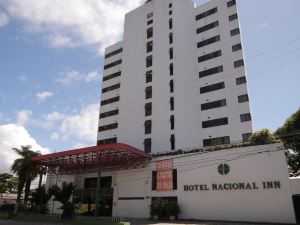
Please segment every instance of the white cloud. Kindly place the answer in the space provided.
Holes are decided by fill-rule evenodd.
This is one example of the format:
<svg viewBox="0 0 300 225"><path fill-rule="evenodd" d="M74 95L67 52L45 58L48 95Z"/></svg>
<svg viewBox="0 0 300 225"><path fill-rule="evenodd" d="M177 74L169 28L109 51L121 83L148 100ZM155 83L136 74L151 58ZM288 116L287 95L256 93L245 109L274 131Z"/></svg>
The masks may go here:
<svg viewBox="0 0 300 225"><path fill-rule="evenodd" d="M43 35L45 39L49 40L51 45L55 47L69 46L79 46L83 45L88 46L92 49L102 53L105 47L120 40L122 35L124 18L124 14L144 3L144 0L62 0L28 0L24 1L16 0L1 0L4 9L8 12L10 17L22 21L27 32L32 33L38 33Z"/></svg>
<svg viewBox="0 0 300 225"><path fill-rule="evenodd" d="M20 110L22 111L18 111L17 114L16 121L17 121L16 123L21 126L26 126L26 124L27 124L29 120L31 115L32 115L32 112L28 110Z"/></svg>
<svg viewBox="0 0 300 225"><path fill-rule="evenodd" d="M46 115L45 117L46 121L52 122L54 121L58 121L62 119L63 119L64 115L56 111L55 111L51 113Z"/></svg>
<svg viewBox="0 0 300 225"><path fill-rule="evenodd" d="M10 172L10 167L14 160L18 157L17 155L13 153L12 148L20 148L22 144L24 146L28 145L32 146L32 150L36 151L40 151L41 153L45 154L49 153L49 150L40 146L36 141L28 132L24 127L14 124L7 124L9 125L4 125L0 126L0 150L1 148L0 155L0 171L3 172Z"/></svg>
<svg viewBox="0 0 300 225"><path fill-rule="evenodd" d="M67 70L61 73L60 72L60 77L54 80L56 82L66 86L70 86L74 83L78 82L83 81L87 83L100 80L100 75L97 71L93 71L86 74L84 73L82 73L76 70Z"/></svg>
<svg viewBox="0 0 300 225"><path fill-rule="evenodd" d="M73 147L74 149L78 149L88 147L89 145L82 143L78 142L80 143L76 143Z"/></svg>
<svg viewBox="0 0 300 225"><path fill-rule="evenodd" d="M0 11L0 28L3 27L8 24L9 20L8 16L3 12Z"/></svg>
<svg viewBox="0 0 300 225"><path fill-rule="evenodd" d="M55 132L51 134L50 138L53 140L59 140L59 134Z"/></svg>
<svg viewBox="0 0 300 225"><path fill-rule="evenodd" d="M46 92L48 91L44 92L36 93L36 96L38 100L38 102L42 102L46 100L48 98L52 97L53 95L53 93L51 92Z"/></svg>

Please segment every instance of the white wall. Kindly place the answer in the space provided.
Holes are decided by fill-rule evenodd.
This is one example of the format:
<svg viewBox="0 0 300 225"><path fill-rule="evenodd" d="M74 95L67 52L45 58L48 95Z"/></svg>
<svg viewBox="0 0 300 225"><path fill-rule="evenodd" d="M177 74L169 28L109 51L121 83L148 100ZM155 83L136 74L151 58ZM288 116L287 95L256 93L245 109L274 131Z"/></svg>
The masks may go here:
<svg viewBox="0 0 300 225"><path fill-rule="evenodd" d="M296 178L291 178L289 179L291 188L291 191L293 195L299 195L300 193L300 177L294 177Z"/></svg>

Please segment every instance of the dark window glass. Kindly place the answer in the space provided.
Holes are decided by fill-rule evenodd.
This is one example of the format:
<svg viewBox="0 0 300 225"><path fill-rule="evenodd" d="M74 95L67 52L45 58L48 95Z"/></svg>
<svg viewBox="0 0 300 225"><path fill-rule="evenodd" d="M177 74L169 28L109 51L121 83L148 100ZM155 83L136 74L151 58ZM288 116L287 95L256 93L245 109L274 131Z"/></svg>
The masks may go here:
<svg viewBox="0 0 300 225"><path fill-rule="evenodd" d="M151 103L146 103L145 106L145 116L151 116L152 114L152 103L150 102Z"/></svg>
<svg viewBox="0 0 300 225"><path fill-rule="evenodd" d="M200 88L200 94L204 94L205 93L214 91L222 89L226 88L225 87L225 83L223 82L219 82L221 83L218 83L210 85Z"/></svg>
<svg viewBox="0 0 300 225"><path fill-rule="evenodd" d="M153 12L149 13L148 12L147 17L148 19L152 17L153 17Z"/></svg>
<svg viewBox="0 0 300 225"><path fill-rule="evenodd" d="M175 150L175 135L171 135L170 141L171 143L171 150Z"/></svg>
<svg viewBox="0 0 300 225"><path fill-rule="evenodd" d="M173 33L170 33L169 36L169 44L172 44L173 42Z"/></svg>
<svg viewBox="0 0 300 225"><path fill-rule="evenodd" d="M227 3L227 7L231 7L235 5L236 5L236 0L232 0L228 2Z"/></svg>
<svg viewBox="0 0 300 225"><path fill-rule="evenodd" d="M204 121L202 123L202 128L207 128L219 126L226 125L228 124L228 119L227 117L225 118L221 118L212 120Z"/></svg>
<svg viewBox="0 0 300 225"><path fill-rule="evenodd" d="M248 102L249 100L248 94L246 94L244 95L238 96L238 101L239 103Z"/></svg>
<svg viewBox="0 0 300 225"><path fill-rule="evenodd" d="M101 126L98 128L98 132L101 132L114 129L118 128L118 123L113 123L115 124L104 125L106 126Z"/></svg>
<svg viewBox="0 0 300 225"><path fill-rule="evenodd" d="M237 68L245 66L244 65L244 60L237 60L239 61L235 61L234 64L234 68Z"/></svg>
<svg viewBox="0 0 300 225"><path fill-rule="evenodd" d="M242 77L236 78L236 84L239 85L246 83L247 83L246 77L244 76Z"/></svg>
<svg viewBox="0 0 300 225"><path fill-rule="evenodd" d="M157 182L157 171L152 171L152 191L155 191L156 190ZM177 169L173 169L173 190L177 190Z"/></svg>
<svg viewBox="0 0 300 225"><path fill-rule="evenodd" d="M214 22L204 26L197 29L196 32L198 34L214 28L218 26L219 26L219 22L217 21Z"/></svg>
<svg viewBox="0 0 300 225"><path fill-rule="evenodd" d="M211 109L223 107L227 105L226 100L227 99L223 99L221 100L215 101L207 103L201 105L201 109L202 111Z"/></svg>
<svg viewBox="0 0 300 225"><path fill-rule="evenodd" d="M170 48L169 51L169 55L170 59L173 59L173 48Z"/></svg>
<svg viewBox="0 0 300 225"><path fill-rule="evenodd" d="M174 109L174 97L171 97L170 100L170 110L173 111Z"/></svg>
<svg viewBox="0 0 300 225"><path fill-rule="evenodd" d="M170 17L169 22L169 29L172 29L173 27L173 21Z"/></svg>
<svg viewBox="0 0 300 225"><path fill-rule="evenodd" d="M145 125L144 123L145 129L145 134L151 134L152 130L152 124L151 120L149 120L145 121Z"/></svg>
<svg viewBox="0 0 300 225"><path fill-rule="evenodd" d="M114 78L117 77L121 76L121 71L105 76L104 78L103 76L103 81L106 81Z"/></svg>
<svg viewBox="0 0 300 225"><path fill-rule="evenodd" d="M177 169L173 169L173 190L177 190Z"/></svg>
<svg viewBox="0 0 300 225"><path fill-rule="evenodd" d="M105 118L117 115L119 114L119 110L117 109L115 110L113 110L108 112L102 113L100 114L100 118Z"/></svg>
<svg viewBox="0 0 300 225"><path fill-rule="evenodd" d="M170 93L173 93L174 91L174 81L172 80L171 79L169 84L170 88Z"/></svg>
<svg viewBox="0 0 300 225"><path fill-rule="evenodd" d="M121 64L122 62L121 58L120 60L113 62L104 66L104 70L108 69L117 65Z"/></svg>
<svg viewBox="0 0 300 225"><path fill-rule="evenodd" d="M240 30L241 29L237 28L235 29L234 29L230 31L232 37L233 36L240 34Z"/></svg>
<svg viewBox="0 0 300 225"><path fill-rule="evenodd" d="M174 115L171 115L170 119L171 129L172 130L174 130L175 126L175 120Z"/></svg>
<svg viewBox="0 0 300 225"><path fill-rule="evenodd" d="M237 44L233 46L232 45L232 50L233 52L238 51L242 49L242 46L240 42L239 44Z"/></svg>
<svg viewBox="0 0 300 225"><path fill-rule="evenodd" d="M172 15L172 10L169 10L169 15Z"/></svg>
<svg viewBox="0 0 300 225"><path fill-rule="evenodd" d="M226 137L220 137L208 139L204 139L203 142L203 146L206 147L220 145L226 144L230 144L230 137L228 136L224 136Z"/></svg>
<svg viewBox="0 0 300 225"><path fill-rule="evenodd" d="M246 134L242 134L243 142L248 142L250 139L252 134L250 133L244 133Z"/></svg>
<svg viewBox="0 0 300 225"><path fill-rule="evenodd" d="M153 19L147 21L147 25L149 25L153 24Z"/></svg>
<svg viewBox="0 0 300 225"><path fill-rule="evenodd" d="M118 96L116 97L115 97L101 101L101 106L113 103L119 101L120 97Z"/></svg>
<svg viewBox="0 0 300 225"><path fill-rule="evenodd" d="M210 15L217 13L218 9L217 11L217 7L214 8L209 10L196 16L196 20L199 20L204 18Z"/></svg>
<svg viewBox="0 0 300 225"><path fill-rule="evenodd" d="M229 21L233 21L237 19L238 19L238 14L234 14L229 16Z"/></svg>
<svg viewBox="0 0 300 225"><path fill-rule="evenodd" d="M113 56L118 54L122 52L123 49L121 48L119 49L118 49L112 52L108 53L105 55L105 59L106 59Z"/></svg>
<svg viewBox="0 0 300 225"><path fill-rule="evenodd" d="M173 63L171 63L169 67L170 73L170 75L171 77L174 73Z"/></svg>
<svg viewBox="0 0 300 225"><path fill-rule="evenodd" d="M198 57L198 61L199 63L212 59L222 56L222 54L221 50L217 51Z"/></svg>
<svg viewBox="0 0 300 225"><path fill-rule="evenodd" d="M151 153L151 143L152 145L151 141L152 142L151 138L148 138L144 140L144 151L147 153Z"/></svg>
<svg viewBox="0 0 300 225"><path fill-rule="evenodd" d="M151 71L147 71L146 74L146 83L152 82L152 69Z"/></svg>
<svg viewBox="0 0 300 225"><path fill-rule="evenodd" d="M148 86L150 87L146 87L145 92L146 99L152 98L152 86Z"/></svg>
<svg viewBox="0 0 300 225"><path fill-rule="evenodd" d="M146 59L146 67L151 67L153 64L152 56L147 56Z"/></svg>
<svg viewBox="0 0 300 225"><path fill-rule="evenodd" d="M147 51L147 53L151 52L153 49L153 41L149 41L151 42L147 42L147 47L146 45Z"/></svg>
<svg viewBox="0 0 300 225"><path fill-rule="evenodd" d="M84 189L96 189L97 183L97 177L93 177L91 178L85 178L84 181ZM110 176L108 177L101 177L100 182L100 187L103 188L111 188L112 181L112 177Z"/></svg>
<svg viewBox="0 0 300 225"><path fill-rule="evenodd" d="M241 122L243 122L251 121L251 114L249 113L245 114L241 114L240 116L241 120Z"/></svg>
<svg viewBox="0 0 300 225"><path fill-rule="evenodd" d="M199 72L199 78L201 78L212 75L223 72L223 66L219 66L217 67L216 67L209 69Z"/></svg>
<svg viewBox="0 0 300 225"><path fill-rule="evenodd" d="M102 89L102 93L105 93L113 90L121 88L120 87L120 83L113 85Z"/></svg>
<svg viewBox="0 0 300 225"><path fill-rule="evenodd" d="M197 43L197 48L200 48L214 43L220 41L220 36L218 35L214 37L213 37Z"/></svg>
<svg viewBox="0 0 300 225"><path fill-rule="evenodd" d="M116 138L112 138L100 140L97 141L97 146L105 145L110 144L117 143L117 138L115 137Z"/></svg>
<svg viewBox="0 0 300 225"><path fill-rule="evenodd" d="M172 8L172 3L169 3L169 8Z"/></svg>
<svg viewBox="0 0 300 225"><path fill-rule="evenodd" d="M152 38L153 36L153 27L149 28L147 30L147 38Z"/></svg>

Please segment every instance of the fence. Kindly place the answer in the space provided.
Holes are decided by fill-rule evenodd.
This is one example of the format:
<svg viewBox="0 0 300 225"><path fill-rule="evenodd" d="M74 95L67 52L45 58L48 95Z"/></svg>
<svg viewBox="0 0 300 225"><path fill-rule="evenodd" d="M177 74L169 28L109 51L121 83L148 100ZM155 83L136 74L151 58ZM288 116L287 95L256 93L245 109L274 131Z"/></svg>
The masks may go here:
<svg viewBox="0 0 300 225"><path fill-rule="evenodd" d="M114 223L125 222L124 219L125 218L113 217L94 217L80 216L76 216L75 219L76 223L86 222L99 223Z"/></svg>

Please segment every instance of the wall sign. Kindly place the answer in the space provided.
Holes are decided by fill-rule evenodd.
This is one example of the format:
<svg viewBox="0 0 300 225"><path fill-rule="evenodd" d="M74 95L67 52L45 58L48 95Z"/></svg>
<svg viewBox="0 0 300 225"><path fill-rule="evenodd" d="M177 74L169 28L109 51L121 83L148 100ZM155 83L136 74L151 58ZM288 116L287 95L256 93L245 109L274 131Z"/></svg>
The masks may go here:
<svg viewBox="0 0 300 225"><path fill-rule="evenodd" d="M167 191L173 191L173 160L166 160L162 161L158 161L156 164L157 174L157 187L156 191L160 192Z"/></svg>
<svg viewBox="0 0 300 225"><path fill-rule="evenodd" d="M219 174L223 175L227 175L230 171L230 168L228 164L221 164L218 166L218 170Z"/></svg>

